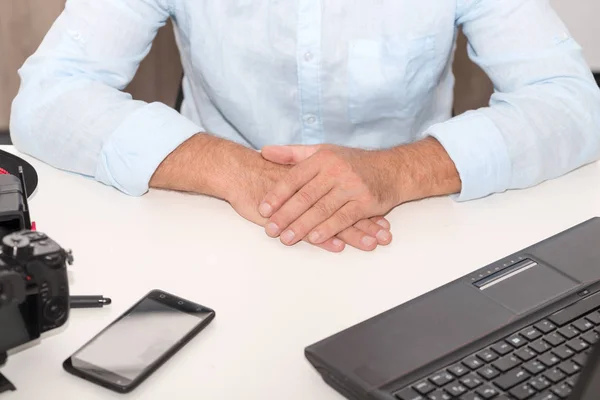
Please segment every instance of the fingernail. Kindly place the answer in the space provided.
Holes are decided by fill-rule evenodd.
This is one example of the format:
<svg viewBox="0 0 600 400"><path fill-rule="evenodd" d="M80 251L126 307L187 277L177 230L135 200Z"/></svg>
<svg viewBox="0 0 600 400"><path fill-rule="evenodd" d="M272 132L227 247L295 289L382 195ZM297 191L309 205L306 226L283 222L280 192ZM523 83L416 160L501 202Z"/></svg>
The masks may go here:
<svg viewBox="0 0 600 400"><path fill-rule="evenodd" d="M362 245L366 247L371 247L376 243L376 239L370 236L364 236L361 240Z"/></svg>
<svg viewBox="0 0 600 400"><path fill-rule="evenodd" d="M287 230L281 235L281 239L285 244L289 244L290 243L294 240L295 234L293 231L289 230Z"/></svg>
<svg viewBox="0 0 600 400"><path fill-rule="evenodd" d="M338 247L342 247L344 243L340 239L334 238L332 241L332 242L334 246L340 248Z"/></svg>
<svg viewBox="0 0 600 400"><path fill-rule="evenodd" d="M311 243L316 243L319 239L320 238L320 234L318 232L314 231L309 236L309 241L313 242Z"/></svg>
<svg viewBox="0 0 600 400"><path fill-rule="evenodd" d="M271 205L265 202L262 202L259 207L259 212L262 216L266 218L270 217L272 212L272 208Z"/></svg>
<svg viewBox="0 0 600 400"><path fill-rule="evenodd" d="M266 227L266 232L271 236L276 237L279 233L279 227L274 223L268 223Z"/></svg>
<svg viewBox="0 0 600 400"><path fill-rule="evenodd" d="M390 224L384 219L381 219L377 221L377 224L384 228L384 229L388 229L390 228Z"/></svg>
<svg viewBox="0 0 600 400"><path fill-rule="evenodd" d="M376 237L379 242L388 243L391 239L391 235L389 231L385 230L381 230L377 233Z"/></svg>

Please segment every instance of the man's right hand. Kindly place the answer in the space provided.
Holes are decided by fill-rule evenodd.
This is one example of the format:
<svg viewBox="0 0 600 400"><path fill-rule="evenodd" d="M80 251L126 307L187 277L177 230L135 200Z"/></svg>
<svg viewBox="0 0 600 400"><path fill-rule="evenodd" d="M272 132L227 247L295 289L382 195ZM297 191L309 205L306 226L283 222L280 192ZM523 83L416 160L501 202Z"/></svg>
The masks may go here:
<svg viewBox="0 0 600 400"><path fill-rule="evenodd" d="M219 198L228 201L241 216L250 221L264 227L267 220L260 215L258 208L260 202L270 188L285 175L290 167L272 163L266 160L257 152L232 142L205 134L197 134L182 144L166 158L157 169L150 182L150 186L156 188L199 193ZM389 222L384 217L376 217L360 221L324 243L317 246L332 252L341 252L347 244L362 250L369 251L373 250L379 245L388 245L392 239ZM378 236L384 240L376 240L378 233L383 230L384 234Z"/></svg>
<svg viewBox="0 0 600 400"><path fill-rule="evenodd" d="M253 152L246 161L247 165L239 168L239 174L235 184L226 199L239 214L246 219L264 227L268 219L261 216L258 209L261 200L265 195L288 171L290 167L275 164L264 160L258 153ZM353 226L346 229L336 236L318 246L328 251L337 252L344 250L346 244L367 251L374 250L378 245L386 245L391 242L390 223L384 218L378 217L360 221ZM377 233L384 230L383 240L378 244ZM305 237L304 241L308 242Z"/></svg>

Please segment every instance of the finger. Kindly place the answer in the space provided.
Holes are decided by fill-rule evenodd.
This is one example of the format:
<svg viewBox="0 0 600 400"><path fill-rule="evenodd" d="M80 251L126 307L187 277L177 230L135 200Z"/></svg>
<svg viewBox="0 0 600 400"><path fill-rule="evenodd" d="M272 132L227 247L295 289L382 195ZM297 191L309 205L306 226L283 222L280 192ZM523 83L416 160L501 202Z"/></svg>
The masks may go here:
<svg viewBox="0 0 600 400"><path fill-rule="evenodd" d="M305 163L300 164L290 169L288 173L269 190L262 201L259 206L259 212L263 217L268 218L272 216L274 212L278 211L295 193L316 177L321 166L316 162L311 162L310 160Z"/></svg>
<svg viewBox="0 0 600 400"><path fill-rule="evenodd" d="M280 164L296 164L308 158L314 154L319 150L320 145L313 145L305 146L297 145L295 146L265 146L261 151L262 157L269 161Z"/></svg>
<svg viewBox="0 0 600 400"><path fill-rule="evenodd" d="M364 219L364 216L359 207L357 202L353 201L347 203L340 208L328 219L316 227L309 235L309 239L313 244L322 243L334 236L345 229L350 227L362 219Z"/></svg>
<svg viewBox="0 0 600 400"><path fill-rule="evenodd" d="M369 219L371 220L371 221L379 225L384 228L384 229L389 230L391 229L391 225L388 220L383 217L373 217Z"/></svg>
<svg viewBox="0 0 600 400"><path fill-rule="evenodd" d="M357 228L352 226L344 230L337 235L337 237L345 242L349 245L363 251L370 251L374 250L377 246L377 239L369 235L363 231Z"/></svg>
<svg viewBox="0 0 600 400"><path fill-rule="evenodd" d="M325 243L314 245L315 246L323 249L330 252L337 253L342 252L345 248L346 244L343 241L338 238L331 238L331 239L325 242ZM306 239L304 239L304 241L310 244L312 244Z"/></svg>
<svg viewBox="0 0 600 400"><path fill-rule="evenodd" d="M379 245L387 245L391 243L392 239L392 235L389 230L384 228L370 219L363 219L355 224L354 227L364 232L370 236L376 238Z"/></svg>
<svg viewBox="0 0 600 400"><path fill-rule="evenodd" d="M285 240L285 244L292 244L303 238L310 232L305 229L312 229L319 223L330 217L338 209L332 209L328 215L324 215L312 225L300 231L294 230L296 240L292 242L293 238L287 230L293 222L300 218L304 218L303 215L317 203L323 200L331 188L332 184L324 179L317 177L311 181L296 193L278 210L271 216L265 227L267 234L272 237L277 237L283 232L290 238ZM302 227L302 224L296 226L295 228ZM322 204L316 207L324 207ZM343 206L343 203L338 206Z"/></svg>
<svg viewBox="0 0 600 400"><path fill-rule="evenodd" d="M280 238L283 244L292 245L306 237L320 224L332 217L347 201L346 195L341 191L330 191L298 218L292 222L287 229L283 230ZM317 237L309 237L310 243L317 244L323 243L334 236L334 235L319 241Z"/></svg>

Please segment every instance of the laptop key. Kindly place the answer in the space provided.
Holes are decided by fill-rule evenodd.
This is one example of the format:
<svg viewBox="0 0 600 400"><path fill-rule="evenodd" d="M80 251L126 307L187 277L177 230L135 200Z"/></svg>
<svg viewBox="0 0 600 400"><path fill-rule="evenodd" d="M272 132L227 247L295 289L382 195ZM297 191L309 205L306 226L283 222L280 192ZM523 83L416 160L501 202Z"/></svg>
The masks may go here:
<svg viewBox="0 0 600 400"><path fill-rule="evenodd" d="M489 349L487 349L477 353L477 357L479 358L486 363L488 363L492 362L498 358L498 355L493 351Z"/></svg>
<svg viewBox="0 0 600 400"><path fill-rule="evenodd" d="M528 399L537 393L537 391L533 388L526 384L523 384L511 389L509 393L518 400L524 400Z"/></svg>
<svg viewBox="0 0 600 400"><path fill-rule="evenodd" d="M553 349L552 353L564 360L569 358L573 356L575 353L572 349L568 348L566 345L562 345L558 347L554 349Z"/></svg>
<svg viewBox="0 0 600 400"><path fill-rule="evenodd" d="M499 394L498 390L488 384L481 386L477 389L476 388L476 393L478 394L485 399L491 399L495 397Z"/></svg>
<svg viewBox="0 0 600 400"><path fill-rule="evenodd" d="M533 375L536 375L546 370L546 367L540 362L536 360L533 360L523 365L523 368Z"/></svg>
<svg viewBox="0 0 600 400"><path fill-rule="evenodd" d="M543 363L546 367L551 367L561 362L562 361L559 357L555 355L550 352L547 352L539 357L538 360Z"/></svg>
<svg viewBox="0 0 600 400"><path fill-rule="evenodd" d="M492 366L502 372L506 372L514 368L522 362L515 356L511 355L499 359L492 363Z"/></svg>
<svg viewBox="0 0 600 400"><path fill-rule="evenodd" d="M589 344L583 340L578 338L570 341L566 343L567 346L576 352L581 352L588 349L589 348Z"/></svg>
<svg viewBox="0 0 600 400"><path fill-rule="evenodd" d="M527 340L532 341L537 339L542 336L542 333L537 328L533 327L528 327L520 332L520 335L527 339Z"/></svg>
<svg viewBox="0 0 600 400"><path fill-rule="evenodd" d="M572 390L570 386L565 383L563 383L558 385L551 388L551 391L555 394L561 398L566 398L571 394Z"/></svg>
<svg viewBox="0 0 600 400"><path fill-rule="evenodd" d="M453 399L451 395L439 389L434 392L430 393L427 399L432 400L448 400Z"/></svg>
<svg viewBox="0 0 600 400"><path fill-rule="evenodd" d="M556 332L554 332L544 337L545 342L546 341L553 346L556 347L560 345L566 341L566 339L561 335Z"/></svg>
<svg viewBox="0 0 600 400"><path fill-rule="evenodd" d="M457 397L467 392L469 390L465 386L457 382L452 382L445 386L444 389L447 392L453 397Z"/></svg>
<svg viewBox="0 0 600 400"><path fill-rule="evenodd" d="M539 339L529 344L529 347L538 353L541 354L551 349L551 345L542 339Z"/></svg>
<svg viewBox="0 0 600 400"><path fill-rule="evenodd" d="M573 356L572 361L573 361L579 365L580 367L584 367L586 364L589 355L585 352L577 354L574 358Z"/></svg>
<svg viewBox="0 0 600 400"><path fill-rule="evenodd" d="M600 339L600 335L598 335L598 333L594 331L590 331L580 337L588 343L592 345L594 345Z"/></svg>
<svg viewBox="0 0 600 400"><path fill-rule="evenodd" d="M536 353L534 351L527 347L526 347L519 350L514 353L517 357L526 362L536 357Z"/></svg>
<svg viewBox="0 0 600 400"><path fill-rule="evenodd" d="M485 364L475 356L470 356L463 360L463 364L470 368L471 370L475 370L483 366Z"/></svg>
<svg viewBox="0 0 600 400"><path fill-rule="evenodd" d="M580 332L572 326L569 325L562 328L557 331L559 333L567 339L571 339L577 336Z"/></svg>
<svg viewBox="0 0 600 400"><path fill-rule="evenodd" d="M596 311L586 316L586 319L593 323L597 326L600 325L600 312L598 311Z"/></svg>
<svg viewBox="0 0 600 400"><path fill-rule="evenodd" d="M395 394L396 398L397 398L401 400L427 400L423 396L418 393L411 388L406 388Z"/></svg>
<svg viewBox="0 0 600 400"><path fill-rule="evenodd" d="M484 398L479 395L475 393L471 392L460 397L460 400L484 400Z"/></svg>
<svg viewBox="0 0 600 400"><path fill-rule="evenodd" d="M561 371L567 375L572 375L578 372L580 372L581 368L580 366L575 363L571 361L566 361L561 364L558 367Z"/></svg>
<svg viewBox="0 0 600 400"><path fill-rule="evenodd" d="M564 379L566 375L557 368L554 368L545 372L544 371L544 376L553 383L557 383Z"/></svg>
<svg viewBox="0 0 600 400"><path fill-rule="evenodd" d="M516 348L520 348L528 343L527 342L521 335L516 334L507 338L506 341L507 342Z"/></svg>
<svg viewBox="0 0 600 400"><path fill-rule="evenodd" d="M505 342L500 342L490 347L490 348L501 356L503 356L513 351L514 349L511 345Z"/></svg>
<svg viewBox="0 0 600 400"><path fill-rule="evenodd" d="M501 374L496 369L491 366L485 366L478 370L477 373L485 379L487 380L491 380Z"/></svg>
<svg viewBox="0 0 600 400"><path fill-rule="evenodd" d="M576 386L578 375L574 375L566 379L565 382L566 383L573 388Z"/></svg>
<svg viewBox="0 0 600 400"><path fill-rule="evenodd" d="M528 380L532 376L524 370L519 368L511 371L499 377L492 382L501 389L505 391L510 389L515 386Z"/></svg>
<svg viewBox="0 0 600 400"><path fill-rule="evenodd" d="M468 368L465 366L461 364L457 364L447 369L449 372L455 376L460 378L470 372Z"/></svg>
<svg viewBox="0 0 600 400"><path fill-rule="evenodd" d="M552 383L542 376L538 376L529 381L529 385L535 389L540 392L545 389L549 387Z"/></svg>
<svg viewBox="0 0 600 400"><path fill-rule="evenodd" d="M436 386L441 387L452 381L454 378L452 375L446 372L440 372L438 373L433 375L429 377L429 380L436 385Z"/></svg>
<svg viewBox="0 0 600 400"><path fill-rule="evenodd" d="M469 389L473 389L479 386L483 383L481 379L480 379L474 374L470 374L460 379L461 383Z"/></svg>
<svg viewBox="0 0 600 400"><path fill-rule="evenodd" d="M414 385L413 384L413 389L419 393L423 395L426 395L436 389L432 384L427 381L422 381L418 383Z"/></svg>
<svg viewBox="0 0 600 400"><path fill-rule="evenodd" d="M534 325L534 327L543 333L546 334L556 329L556 325L555 325L551 322L547 320L544 320Z"/></svg>
<svg viewBox="0 0 600 400"><path fill-rule="evenodd" d="M531 399L532 400L560 400L560 398L554 394L550 392L545 392Z"/></svg>
<svg viewBox="0 0 600 400"><path fill-rule="evenodd" d="M586 319L584 318L580 318L579 320L575 321L572 325L577 329L582 332L586 332L591 329L594 328L594 324Z"/></svg>

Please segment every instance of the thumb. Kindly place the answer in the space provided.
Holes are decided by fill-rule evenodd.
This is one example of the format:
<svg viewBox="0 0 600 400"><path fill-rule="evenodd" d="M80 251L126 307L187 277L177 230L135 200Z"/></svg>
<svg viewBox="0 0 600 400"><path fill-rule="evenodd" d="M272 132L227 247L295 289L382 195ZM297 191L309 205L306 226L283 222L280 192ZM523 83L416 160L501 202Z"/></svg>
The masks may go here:
<svg viewBox="0 0 600 400"><path fill-rule="evenodd" d="M301 162L313 155L319 150L320 146L318 145L290 145L286 146L265 146L261 152L263 158L274 163L281 164L296 164Z"/></svg>

